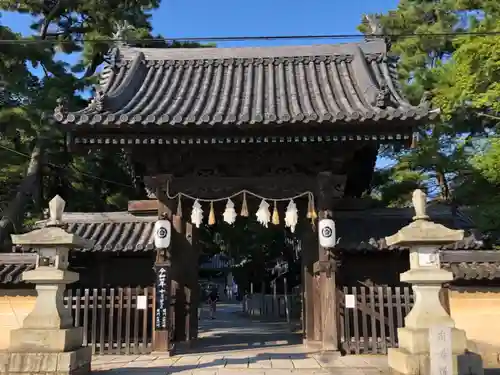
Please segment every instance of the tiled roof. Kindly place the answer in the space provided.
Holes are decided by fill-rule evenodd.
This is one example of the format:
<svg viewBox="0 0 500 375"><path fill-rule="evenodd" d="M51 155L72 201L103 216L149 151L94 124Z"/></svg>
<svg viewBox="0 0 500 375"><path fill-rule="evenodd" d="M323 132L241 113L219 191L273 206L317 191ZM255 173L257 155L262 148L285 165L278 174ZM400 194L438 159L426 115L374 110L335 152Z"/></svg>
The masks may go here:
<svg viewBox="0 0 500 375"><path fill-rule="evenodd" d="M68 113L62 108L56 109L55 118L76 128L86 126L113 129L120 126L129 127L159 126L216 125L232 124L240 126L266 124L309 123L355 123L388 120L421 119L434 116L436 112L430 110L428 101L424 100L419 106L413 106L403 97L397 81L395 58L387 56L387 49L383 40L349 44L248 48L151 49L124 47L115 51L115 62L104 69L96 95L88 107L78 112Z"/></svg>
<svg viewBox="0 0 500 375"><path fill-rule="evenodd" d="M21 276L23 272L31 270L35 268L36 255L32 254L0 254L0 284L15 284L23 282Z"/></svg>
<svg viewBox="0 0 500 375"><path fill-rule="evenodd" d="M154 225L158 216L139 216L124 212L110 212L108 213L65 213L63 216L63 221L68 224L68 230L86 239L95 241L94 247L87 249L78 249L81 251L109 251L113 252L128 251L149 251L154 249ZM39 221L38 225L42 225L44 223Z"/></svg>
<svg viewBox="0 0 500 375"><path fill-rule="evenodd" d="M500 278L500 262L469 262L471 263L463 262L458 263L442 263L442 268L446 269L452 272L455 280L491 280Z"/></svg>
<svg viewBox="0 0 500 375"><path fill-rule="evenodd" d="M442 251L440 255L441 264L443 268L451 271L454 275L455 280L491 280L500 278L500 251L490 250L460 251Z"/></svg>
<svg viewBox="0 0 500 375"><path fill-rule="evenodd" d="M346 251L398 250L402 250L397 247L388 247L384 238L391 235L410 223L414 214L413 208L384 208L382 209L371 209L356 211L339 212L334 215L337 235L340 239L337 248ZM473 234L473 224L471 220L459 210L453 215L449 206L439 205L434 206L430 205L427 210L431 220L453 229L464 229L467 234L465 239L450 245L444 246L445 249L473 249L484 248L486 245Z"/></svg>
<svg viewBox="0 0 500 375"><path fill-rule="evenodd" d="M79 249L83 251L147 251L154 250L154 224L157 219L155 215L144 216L136 215L126 212L110 212L108 213L65 213L62 220L68 224L68 230L85 238L95 241L95 246L91 249ZM393 234L406 225L410 223L414 214L413 209L385 208L335 212L336 232L340 239L337 249L349 251L398 250L396 247L388 248L385 242L385 237ZM473 229L473 223L464 215L458 214L452 215L449 207L441 206L434 207L430 206L428 210L431 219L452 228L469 230ZM484 248L485 244L470 234L462 241L443 247L449 249L475 249ZM38 222L38 227L45 222Z"/></svg>

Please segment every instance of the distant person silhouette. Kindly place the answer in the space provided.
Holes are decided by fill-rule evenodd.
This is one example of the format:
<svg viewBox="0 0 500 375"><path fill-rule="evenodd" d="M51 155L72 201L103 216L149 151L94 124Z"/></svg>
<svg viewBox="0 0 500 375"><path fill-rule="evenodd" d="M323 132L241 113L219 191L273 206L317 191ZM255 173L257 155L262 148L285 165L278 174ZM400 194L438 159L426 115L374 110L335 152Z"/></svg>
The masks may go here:
<svg viewBox="0 0 500 375"><path fill-rule="evenodd" d="M208 300L207 301L210 307L210 317L211 319L215 319L216 308L216 304L219 298L219 294L218 291L217 286L213 285L208 296Z"/></svg>

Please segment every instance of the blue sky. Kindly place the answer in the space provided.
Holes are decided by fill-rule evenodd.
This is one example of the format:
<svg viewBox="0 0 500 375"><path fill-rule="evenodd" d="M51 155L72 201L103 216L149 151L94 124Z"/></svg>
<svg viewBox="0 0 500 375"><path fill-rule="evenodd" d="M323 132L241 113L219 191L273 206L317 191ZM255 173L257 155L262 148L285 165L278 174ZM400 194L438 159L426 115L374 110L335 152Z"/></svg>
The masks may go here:
<svg viewBox="0 0 500 375"><path fill-rule="evenodd" d="M205 37L295 35L354 34L363 13L380 13L396 8L399 0L353 0L349 1L331 0L253 0L246 3L226 0L207 1L203 0L162 0L161 8L153 13L153 32L170 38L189 37ZM338 40L284 40L260 41L217 42L218 47L313 44L343 42ZM13 13L3 12L0 22L15 31L26 35L30 34L30 16ZM60 56L72 64L79 56ZM387 165L387 160L380 160L378 164Z"/></svg>

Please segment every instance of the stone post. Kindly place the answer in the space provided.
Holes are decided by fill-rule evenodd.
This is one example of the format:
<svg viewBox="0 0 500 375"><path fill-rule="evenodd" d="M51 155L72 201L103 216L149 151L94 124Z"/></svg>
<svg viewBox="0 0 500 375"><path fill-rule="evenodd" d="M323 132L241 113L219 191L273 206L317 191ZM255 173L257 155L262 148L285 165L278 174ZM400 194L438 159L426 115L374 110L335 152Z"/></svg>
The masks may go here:
<svg viewBox="0 0 500 375"><path fill-rule="evenodd" d="M453 320L443 307L440 301L440 292L443 283L453 281L453 274L448 271L441 269L440 265L438 249L440 245L449 244L463 239L465 233L461 230L453 230L439 224L430 221L426 213L426 194L419 189L413 192L413 203L416 214L411 223L393 235L386 238L387 246L409 247L410 251L410 269L400 275L400 281L412 284L415 295L415 303L412 309L405 319L405 326L398 329L399 347L388 349L388 363L393 373L417 375L442 375L440 374L431 374L429 334L429 329L433 327L449 327L451 331L451 343L452 369L444 369L443 372L452 371L444 375L464 374L459 368L471 367L466 364L467 341L465 331L456 328ZM482 373L479 368L474 374Z"/></svg>
<svg viewBox="0 0 500 375"><path fill-rule="evenodd" d="M37 296L34 308L24 320L21 329L11 330L10 345L6 352L0 353L0 374L34 374L38 373L59 375L68 374L82 374L89 373L91 369L91 347L82 347L83 339L83 329L73 327L70 311L64 305L64 292L66 285L77 281L79 277L77 273L68 271L68 254L70 249L92 247L93 243L66 231L62 219L65 203L61 197L57 196L49 204L50 218L44 228L20 235L12 235L13 244L21 246L26 249L31 249L37 252L36 266L34 270L24 272L22 276L24 281L36 284Z"/></svg>

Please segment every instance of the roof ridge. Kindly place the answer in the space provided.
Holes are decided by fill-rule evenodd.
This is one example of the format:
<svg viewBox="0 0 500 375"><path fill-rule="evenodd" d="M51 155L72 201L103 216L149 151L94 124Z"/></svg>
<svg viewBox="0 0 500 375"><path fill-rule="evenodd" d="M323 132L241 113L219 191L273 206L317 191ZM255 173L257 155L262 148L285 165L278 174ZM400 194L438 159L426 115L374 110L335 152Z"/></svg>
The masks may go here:
<svg viewBox="0 0 500 375"><path fill-rule="evenodd" d="M133 60L137 54L143 53L147 60L155 60L155 57L160 60L178 60L201 59L240 58L244 59L261 57L262 58L303 56L305 55L310 56L354 54L355 48L360 48L366 54L384 54L388 52L387 47L384 41L374 40L351 43L332 43L304 45L266 46L236 47L208 47L186 48L149 48L126 46L120 46L117 50L120 57L126 60ZM171 57L165 59L166 55Z"/></svg>

